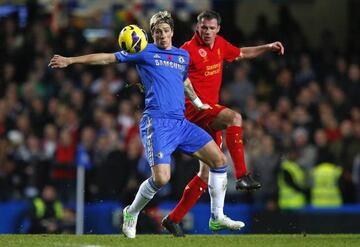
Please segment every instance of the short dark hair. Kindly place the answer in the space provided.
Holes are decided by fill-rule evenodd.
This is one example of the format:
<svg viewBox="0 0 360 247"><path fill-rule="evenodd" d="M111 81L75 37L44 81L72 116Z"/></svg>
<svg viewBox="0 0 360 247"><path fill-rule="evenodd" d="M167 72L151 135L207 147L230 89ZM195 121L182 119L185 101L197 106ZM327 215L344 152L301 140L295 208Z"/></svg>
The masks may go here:
<svg viewBox="0 0 360 247"><path fill-rule="evenodd" d="M153 32L156 25L160 24L161 23L165 23L169 25L172 30L174 30L174 21L171 15L168 11L159 11L151 17L150 22L150 26L151 32Z"/></svg>
<svg viewBox="0 0 360 247"><path fill-rule="evenodd" d="M203 18L208 20L215 19L216 19L219 26L221 23L221 18L220 14L215 11L211 10L207 10L202 12L197 16L197 21L200 22Z"/></svg>

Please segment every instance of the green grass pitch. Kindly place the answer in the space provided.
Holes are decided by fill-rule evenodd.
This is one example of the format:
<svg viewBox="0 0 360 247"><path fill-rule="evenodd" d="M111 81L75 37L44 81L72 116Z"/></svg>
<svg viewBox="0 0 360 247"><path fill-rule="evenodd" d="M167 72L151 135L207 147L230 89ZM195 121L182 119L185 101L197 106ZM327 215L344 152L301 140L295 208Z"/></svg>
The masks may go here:
<svg viewBox="0 0 360 247"><path fill-rule="evenodd" d="M293 234L289 235L279 234L267 234L263 235L251 234L247 235L188 235L184 238L175 238L170 235L138 235L136 239L127 239L121 235L84 235L80 236L72 235L0 235L0 246L3 247L36 247L116 247L128 246L159 247L167 246L174 247L188 247L192 246L201 247L229 247L233 246L240 247L321 247L343 246L350 247L360 247L360 235L354 234L328 234L324 235L302 234Z"/></svg>

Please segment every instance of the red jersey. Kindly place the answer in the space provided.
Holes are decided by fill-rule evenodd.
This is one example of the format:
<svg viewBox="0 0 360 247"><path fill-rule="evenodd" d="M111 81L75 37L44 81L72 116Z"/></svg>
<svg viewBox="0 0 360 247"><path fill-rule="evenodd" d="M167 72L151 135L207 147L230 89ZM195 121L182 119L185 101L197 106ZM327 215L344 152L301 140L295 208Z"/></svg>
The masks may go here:
<svg viewBox="0 0 360 247"><path fill-rule="evenodd" d="M213 49L206 45L204 43L196 31L191 40L183 44L181 48L182 48L188 51L190 55L190 61L188 69L188 76L191 81L195 91L198 96L204 103L213 104L217 104L219 100L219 94L222 80L223 66L223 61L226 60L231 62L240 55L240 48L234 46L227 41L222 37L218 35L216 36Z"/></svg>

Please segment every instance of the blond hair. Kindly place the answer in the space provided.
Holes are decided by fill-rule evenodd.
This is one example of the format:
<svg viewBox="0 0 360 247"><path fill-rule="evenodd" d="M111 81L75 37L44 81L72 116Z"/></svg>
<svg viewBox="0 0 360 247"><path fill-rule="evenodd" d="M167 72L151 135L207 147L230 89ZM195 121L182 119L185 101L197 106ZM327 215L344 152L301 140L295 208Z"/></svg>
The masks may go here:
<svg viewBox="0 0 360 247"><path fill-rule="evenodd" d="M159 11L151 17L150 22L150 26L151 32L153 32L155 27L156 26L162 23L165 23L169 25L172 30L174 30L174 23L173 19L171 15L168 11Z"/></svg>

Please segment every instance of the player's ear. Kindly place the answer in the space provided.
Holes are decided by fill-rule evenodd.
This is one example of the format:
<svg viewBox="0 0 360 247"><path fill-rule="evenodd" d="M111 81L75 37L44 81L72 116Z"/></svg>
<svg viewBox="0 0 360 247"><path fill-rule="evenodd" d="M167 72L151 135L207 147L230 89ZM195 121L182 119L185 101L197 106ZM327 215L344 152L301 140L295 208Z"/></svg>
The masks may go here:
<svg viewBox="0 0 360 247"><path fill-rule="evenodd" d="M216 32L217 34L220 30L220 27L222 26L218 25Z"/></svg>
<svg viewBox="0 0 360 247"><path fill-rule="evenodd" d="M196 31L200 33L200 25L198 21L195 27L195 31Z"/></svg>

